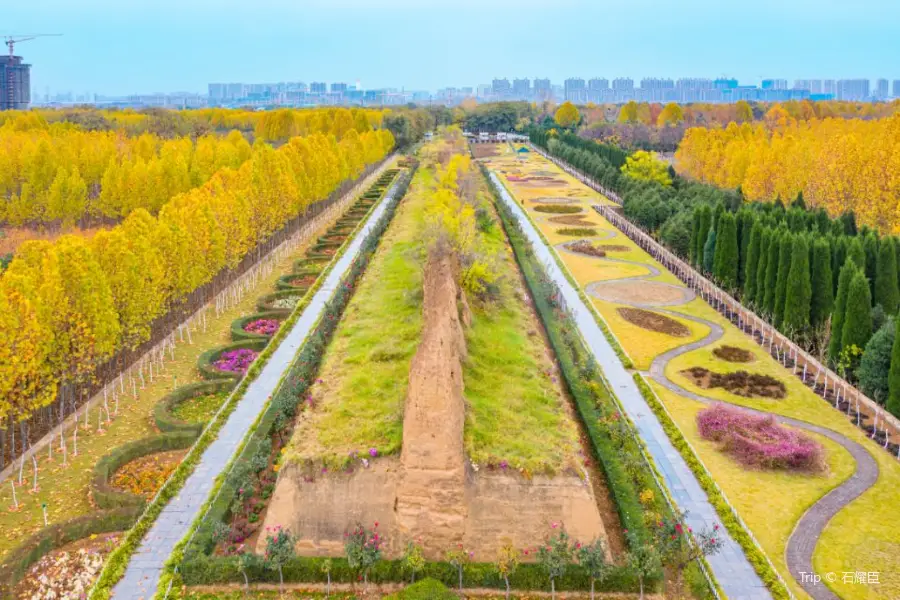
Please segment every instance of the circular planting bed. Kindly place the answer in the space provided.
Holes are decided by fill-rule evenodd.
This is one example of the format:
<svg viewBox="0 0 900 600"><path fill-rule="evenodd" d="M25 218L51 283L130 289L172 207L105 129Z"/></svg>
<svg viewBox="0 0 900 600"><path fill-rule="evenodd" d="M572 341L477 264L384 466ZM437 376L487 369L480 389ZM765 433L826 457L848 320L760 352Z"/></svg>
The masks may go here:
<svg viewBox="0 0 900 600"><path fill-rule="evenodd" d="M244 374L255 359L259 355L259 351L248 348L240 348L222 352L212 363L213 367L217 370L225 373Z"/></svg>
<svg viewBox="0 0 900 600"><path fill-rule="evenodd" d="M714 349L713 354L718 358L729 362L742 363L749 363L756 359L752 351L732 346L724 345Z"/></svg>
<svg viewBox="0 0 900 600"><path fill-rule="evenodd" d="M573 214L583 212L583 208L578 206L554 205L546 205L540 204L533 207L536 212L556 214Z"/></svg>
<svg viewBox="0 0 900 600"><path fill-rule="evenodd" d="M235 386L235 381L231 379L189 384L178 388L160 400L154 408L154 420L157 428L164 432L183 431L189 431L199 434L203 426L221 405Z"/></svg>
<svg viewBox="0 0 900 600"><path fill-rule="evenodd" d="M621 307L617 309L618 314L627 321L641 328L661 333L675 337L688 337L690 334L690 329L685 325L667 316L637 308Z"/></svg>
<svg viewBox="0 0 900 600"><path fill-rule="evenodd" d="M63 599L77 599L84 598L98 577L106 557L120 543L122 533L103 533L73 542L47 554L30 567L25 575L12 592L12 596L18 600L34 600L50 598Z"/></svg>
<svg viewBox="0 0 900 600"><path fill-rule="evenodd" d="M181 461L187 450L174 450L143 456L133 460L120 467L111 477L109 483L112 488L139 496L148 501L152 499Z"/></svg>
<svg viewBox="0 0 900 600"><path fill-rule="evenodd" d="M297 305L305 295L303 291L297 290L284 290L261 297L257 304L257 309L264 312L283 312L286 317Z"/></svg>
<svg viewBox="0 0 900 600"><path fill-rule="evenodd" d="M248 333L265 336L272 336L277 332L280 326L280 320L271 318L259 318L248 322L241 328Z"/></svg>
<svg viewBox="0 0 900 600"><path fill-rule="evenodd" d="M176 418L187 423L204 424L209 421L228 396L229 392L219 392L200 395L190 398L176 405L172 413Z"/></svg>
<svg viewBox="0 0 900 600"><path fill-rule="evenodd" d="M316 281L318 277L318 272L307 272L297 272L281 276L276 282L276 289L282 291L292 291L298 293L305 293Z"/></svg>
<svg viewBox="0 0 900 600"><path fill-rule="evenodd" d="M721 449L746 466L773 469L808 471L821 471L825 469L824 454L822 446L810 437L800 432L778 424L772 415L757 415L747 411L721 404L715 404L697 414L698 431L703 438L721 443Z"/></svg>
<svg viewBox="0 0 900 600"><path fill-rule="evenodd" d="M784 383L768 375L754 374L743 371L739 371L731 373L717 373L702 367L693 367L681 371L682 375L686 377L699 387L706 389L721 388L733 394L743 397L751 398L755 397L777 399L783 399L786 395L786 387Z"/></svg>
<svg viewBox="0 0 900 600"><path fill-rule="evenodd" d="M294 261L293 268L294 272L320 272L329 261L329 259L325 258L306 257Z"/></svg>
<svg viewBox="0 0 900 600"><path fill-rule="evenodd" d="M589 284L585 289L588 294L599 299L611 302L649 306L662 306L679 305L690 301L695 297L695 293L690 289L660 282L627 280L606 282L600 281ZM656 313L649 313L656 318L667 319L676 323L673 319ZM667 330L662 332L682 336L690 333L677 334ZM678 323L679 327L687 330L686 326ZM605 251L601 245L597 251ZM644 313L648 313L639 309L632 309ZM639 314L635 318L645 318Z"/></svg>
<svg viewBox="0 0 900 600"><path fill-rule="evenodd" d="M267 345L269 338L257 338L237 342L205 351L198 359L198 368L202 376L207 379L241 378L249 365Z"/></svg>
<svg viewBox="0 0 900 600"><path fill-rule="evenodd" d="M347 239L347 235L342 233L335 233L326 235L320 238L319 241L329 243L343 243Z"/></svg>

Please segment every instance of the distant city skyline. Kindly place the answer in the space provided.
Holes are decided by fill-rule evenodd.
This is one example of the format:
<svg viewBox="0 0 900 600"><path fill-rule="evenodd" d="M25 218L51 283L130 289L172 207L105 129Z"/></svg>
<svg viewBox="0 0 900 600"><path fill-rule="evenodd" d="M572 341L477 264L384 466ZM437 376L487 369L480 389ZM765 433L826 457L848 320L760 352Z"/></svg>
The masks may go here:
<svg viewBox="0 0 900 600"><path fill-rule="evenodd" d="M207 82L360 81L365 88L402 88L420 90L479 85L498 77L548 77L557 83L577 73L584 77L698 76L729 77L750 83L766 78L896 79L900 56L900 4L886 0L863 0L850 4L835 0L758 1L751 11L743 5L724 5L716 0L688 0L667 11L651 0L637 0L628 3L579 0L559 0L553 4L534 0L458 0L451 4L405 0L308 0L298 3L287 0L258 0L249 13L246 4L231 0L154 1L126 3L110 0L84 0L78 3L55 0L4 5L3 33L60 32L64 37L35 39L17 46L17 52L32 66L32 89L122 95L155 91L205 93Z"/></svg>

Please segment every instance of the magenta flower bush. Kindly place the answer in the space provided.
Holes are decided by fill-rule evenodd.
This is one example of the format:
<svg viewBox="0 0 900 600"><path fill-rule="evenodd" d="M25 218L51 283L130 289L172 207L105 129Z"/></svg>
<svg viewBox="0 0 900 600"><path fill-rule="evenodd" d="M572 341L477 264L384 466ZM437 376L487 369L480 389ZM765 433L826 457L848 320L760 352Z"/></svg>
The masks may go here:
<svg viewBox="0 0 900 600"><path fill-rule="evenodd" d="M280 328L280 322L275 319L267 319L264 318L251 321L244 325L243 329L247 332L262 335L272 335Z"/></svg>
<svg viewBox="0 0 900 600"><path fill-rule="evenodd" d="M236 349L223 352L213 364L218 370L235 373L245 373L251 364L260 353L251 349Z"/></svg>
<svg viewBox="0 0 900 600"><path fill-rule="evenodd" d="M748 411L721 404L715 404L697 414L697 422L700 435L706 439L722 443L722 449L744 465L772 469L817 471L824 468L823 447L807 435L778 424L772 415L757 415Z"/></svg>

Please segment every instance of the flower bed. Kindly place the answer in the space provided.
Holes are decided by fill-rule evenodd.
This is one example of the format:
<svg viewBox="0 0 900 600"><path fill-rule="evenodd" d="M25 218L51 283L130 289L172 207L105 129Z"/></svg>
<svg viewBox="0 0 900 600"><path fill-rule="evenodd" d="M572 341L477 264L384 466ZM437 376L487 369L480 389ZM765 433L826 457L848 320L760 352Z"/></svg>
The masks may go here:
<svg viewBox="0 0 900 600"><path fill-rule="evenodd" d="M259 335L271 336L277 331L280 325L279 321L275 319L256 319L246 324L243 328L245 331Z"/></svg>
<svg viewBox="0 0 900 600"><path fill-rule="evenodd" d="M227 378L233 378L240 379L247 370L232 370L228 368L228 361L223 361L218 365L219 360L227 353L231 357L239 356L231 352L237 350L252 350L254 359L269 342L269 338L256 338L237 342L221 347L211 349L203 353L198 359L198 369L203 377L211 380ZM250 353L238 353L246 359L250 357ZM240 366L234 363L234 367Z"/></svg>
<svg viewBox="0 0 900 600"><path fill-rule="evenodd" d="M218 359L213 362L214 367L219 370L224 372L244 374L260 352L247 348L242 348L223 352Z"/></svg>
<svg viewBox="0 0 900 600"><path fill-rule="evenodd" d="M127 463L118 469L110 480L110 484L115 488L142 497L146 500L151 499L175 469L187 451L178 450L143 456Z"/></svg>
<svg viewBox="0 0 900 600"><path fill-rule="evenodd" d="M722 404L716 404L696 415L699 434L706 439L721 443L723 449L744 465L772 469L819 471L824 469L824 452L820 444L806 435L778 424L772 415L758 415Z"/></svg>
<svg viewBox="0 0 900 600"><path fill-rule="evenodd" d="M23 579L16 587L14 594L19 599L40 600L51 598L66 599L78 599L84 597L84 593L89 589L98 576L106 555L114 548L120 538L119 534L94 535L84 540L80 540L43 557L32 567Z"/></svg>

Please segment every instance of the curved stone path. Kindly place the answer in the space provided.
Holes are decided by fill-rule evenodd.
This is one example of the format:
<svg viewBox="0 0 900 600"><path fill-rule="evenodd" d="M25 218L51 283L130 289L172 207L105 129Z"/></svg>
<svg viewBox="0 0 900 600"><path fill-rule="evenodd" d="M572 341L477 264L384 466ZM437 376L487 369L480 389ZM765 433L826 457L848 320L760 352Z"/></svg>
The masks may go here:
<svg viewBox="0 0 900 600"><path fill-rule="evenodd" d="M714 402L727 403L757 414L774 416L777 421L783 424L819 434L837 443L848 451L856 462L855 472L846 480L830 491L807 510L795 526L786 546L785 559L790 573L801 587L816 600L839 600L837 596L823 583L816 583L810 578L802 575L814 573L812 558L817 541L830 520L841 510L877 482L879 467L871 454L860 444L830 429L804 421L704 396L685 389L667 376L665 370L669 362L679 356L710 345L718 341L725 334L722 326L712 321L645 303L620 301L618 303L653 310L671 316L702 324L709 328L709 333L701 339L678 346L656 356L651 364L649 374L652 379L667 389L681 396L707 404ZM651 264L606 257L599 257L575 252L566 247L573 242L566 242L555 247L559 250L598 260L636 265L644 268L647 272L641 275L593 282L585 287L586 292L613 281L617 282L646 280L661 274L660 269ZM692 297L683 302L666 304L672 306L690 301Z"/></svg>

